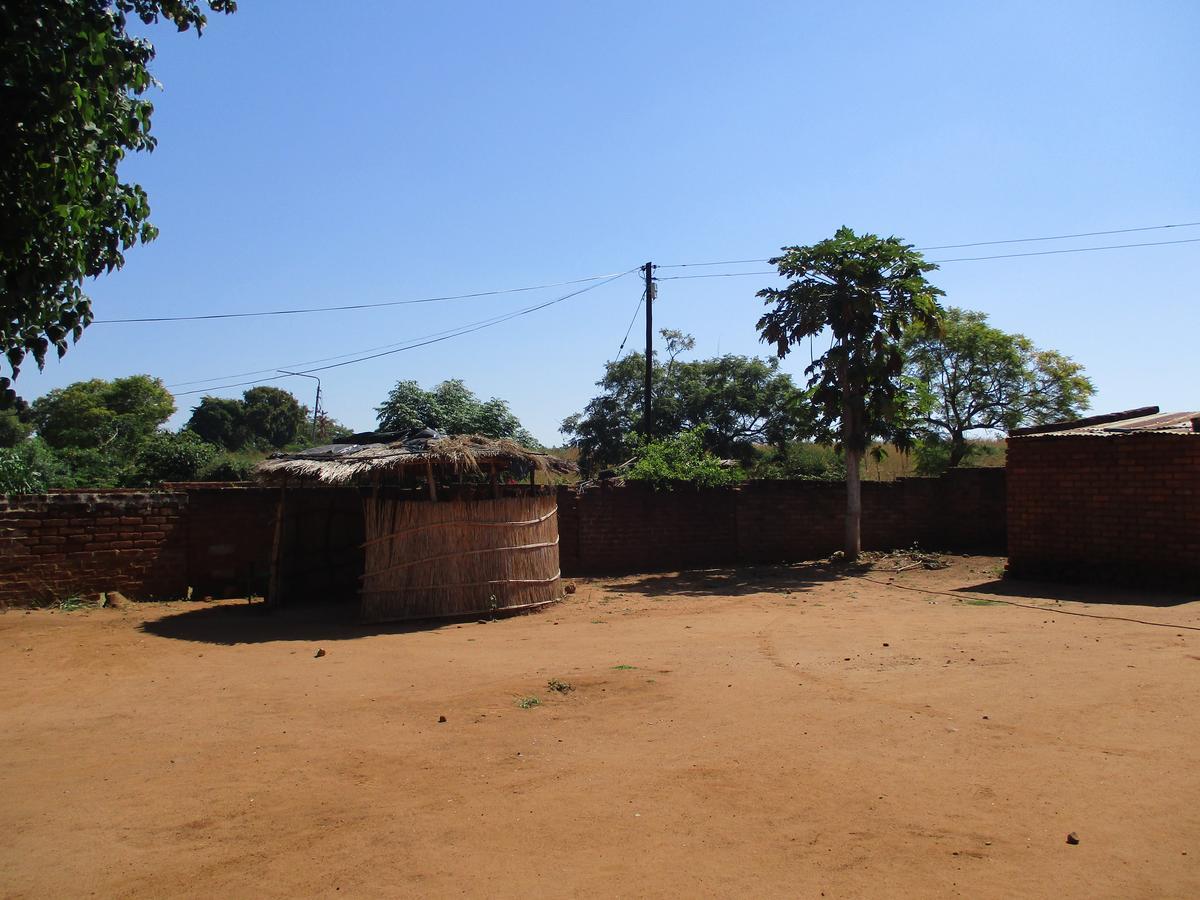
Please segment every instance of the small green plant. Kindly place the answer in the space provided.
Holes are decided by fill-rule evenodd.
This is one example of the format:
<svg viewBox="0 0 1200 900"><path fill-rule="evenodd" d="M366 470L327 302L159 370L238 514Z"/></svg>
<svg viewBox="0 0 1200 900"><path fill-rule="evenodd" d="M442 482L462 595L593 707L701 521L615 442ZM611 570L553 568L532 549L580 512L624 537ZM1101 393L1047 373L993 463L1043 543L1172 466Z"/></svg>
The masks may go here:
<svg viewBox="0 0 1200 900"><path fill-rule="evenodd" d="M89 608L93 605L83 598L78 596L72 596L61 600L57 605L58 611L71 612Z"/></svg>
<svg viewBox="0 0 1200 900"><path fill-rule="evenodd" d="M625 664L622 664L614 666L613 665L613 669L618 670L633 670L637 668L636 666Z"/></svg>
<svg viewBox="0 0 1200 900"><path fill-rule="evenodd" d="M985 606L1002 605L997 601L981 598L968 598L963 601L965 604L975 606Z"/></svg>
<svg viewBox="0 0 1200 900"><path fill-rule="evenodd" d="M539 698L535 696L519 697L515 702L516 706L521 709L530 709L541 705L541 702Z"/></svg>
<svg viewBox="0 0 1200 900"><path fill-rule="evenodd" d="M573 685L567 682L556 679L550 679L547 683L548 689L561 694L565 694L574 690Z"/></svg>

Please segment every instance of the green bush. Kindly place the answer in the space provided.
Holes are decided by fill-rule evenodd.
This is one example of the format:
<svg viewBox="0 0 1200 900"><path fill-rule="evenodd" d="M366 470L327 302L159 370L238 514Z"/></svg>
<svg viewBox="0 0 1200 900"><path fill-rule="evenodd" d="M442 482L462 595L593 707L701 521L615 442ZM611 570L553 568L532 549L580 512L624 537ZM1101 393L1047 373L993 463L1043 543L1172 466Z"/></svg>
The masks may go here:
<svg viewBox="0 0 1200 900"><path fill-rule="evenodd" d="M223 481L251 481L254 467L264 458L264 454L255 452L243 451L245 452L226 452L218 453L200 473L199 480L212 482Z"/></svg>
<svg viewBox="0 0 1200 900"><path fill-rule="evenodd" d="M814 443L792 442L781 448L765 448L752 468L752 477L759 479L833 480L840 481L845 479L845 465L844 456L832 447Z"/></svg>
<svg viewBox="0 0 1200 900"><path fill-rule="evenodd" d="M17 493L42 493L48 488L48 479L46 473L39 470L23 447L0 448L0 494Z"/></svg>
<svg viewBox="0 0 1200 900"><path fill-rule="evenodd" d="M167 432L158 432L150 436L140 449L135 460L132 473L127 479L128 486L153 486L165 481L195 481L216 456L217 450L213 445L205 442L193 432L185 430L177 433Z"/></svg>
<svg viewBox="0 0 1200 900"><path fill-rule="evenodd" d="M726 463L703 446L703 427L646 443L635 435L630 438L634 448L634 462L625 477L629 480L650 482L656 489L669 489L678 484L689 484L698 487L718 487L734 484L744 479L744 472L737 466L729 467Z"/></svg>

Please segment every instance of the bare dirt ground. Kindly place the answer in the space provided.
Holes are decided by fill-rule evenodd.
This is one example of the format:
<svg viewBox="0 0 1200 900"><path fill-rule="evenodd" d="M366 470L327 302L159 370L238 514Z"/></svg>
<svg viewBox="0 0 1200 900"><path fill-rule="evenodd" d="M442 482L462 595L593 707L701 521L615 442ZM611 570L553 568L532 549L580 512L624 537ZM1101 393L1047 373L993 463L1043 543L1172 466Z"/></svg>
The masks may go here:
<svg viewBox="0 0 1200 900"><path fill-rule="evenodd" d="M999 558L953 558L950 569L845 577L820 564L585 581L567 602L532 616L421 629L324 624L300 613L268 617L239 604L168 604L67 613L9 611L1 616L0 893L6 896L341 896L1200 897L1200 604L1187 597L999 582ZM573 684L565 695L547 689L549 678ZM1089 616L1138 618L1169 628Z"/></svg>

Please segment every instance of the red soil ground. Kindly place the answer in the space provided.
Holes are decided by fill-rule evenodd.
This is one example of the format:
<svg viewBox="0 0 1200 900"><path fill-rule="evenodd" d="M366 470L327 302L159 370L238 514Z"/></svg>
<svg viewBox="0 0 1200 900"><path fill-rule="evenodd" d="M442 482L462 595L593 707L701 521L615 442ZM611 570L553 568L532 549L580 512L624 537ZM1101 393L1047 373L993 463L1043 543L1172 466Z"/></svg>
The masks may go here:
<svg viewBox="0 0 1200 900"><path fill-rule="evenodd" d="M818 565L582 581L569 601L534 616L423 629L329 625L299 614L266 617L242 605L169 604L68 613L10 611L1 616L0 893L6 896L469 896L1200 897L1200 604L1184 598L996 582L1000 559L955 558L950 569L844 578ZM1032 608L971 602L977 597L1024 602ZM572 683L566 695L547 690L549 678ZM1088 616L1140 618L1170 628ZM521 710L514 701L529 695L541 705Z"/></svg>

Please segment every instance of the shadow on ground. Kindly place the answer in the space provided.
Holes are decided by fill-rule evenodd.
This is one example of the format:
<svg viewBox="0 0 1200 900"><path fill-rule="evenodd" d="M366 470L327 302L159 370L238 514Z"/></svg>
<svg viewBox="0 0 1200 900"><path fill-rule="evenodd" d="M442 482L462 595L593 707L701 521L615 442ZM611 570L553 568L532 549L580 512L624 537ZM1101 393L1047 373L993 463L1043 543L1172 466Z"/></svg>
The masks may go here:
<svg viewBox="0 0 1200 900"><path fill-rule="evenodd" d="M362 623L357 621L352 606L329 605L275 610L262 605L221 604L167 615L144 623L140 629L145 633L169 639L224 645L249 644L283 641L324 641L345 640L388 634L403 634L435 630L467 621L479 621L477 616L389 623Z"/></svg>
<svg viewBox="0 0 1200 900"><path fill-rule="evenodd" d="M866 566L836 564L820 561L792 564L728 567L638 576L630 580L614 580L609 588L612 592L641 594L649 596L685 596L694 597L717 596L739 596L776 591L802 591L818 585L841 580L848 576L868 571Z"/></svg>
<svg viewBox="0 0 1200 900"><path fill-rule="evenodd" d="M1008 579L999 579L953 589L955 593L973 593L1015 599L1036 599L1056 601L1068 601L1088 604L1156 607L1162 608L1178 606L1199 601L1200 597L1194 593L1156 589L1145 589L1099 584L1075 583L1062 583Z"/></svg>

